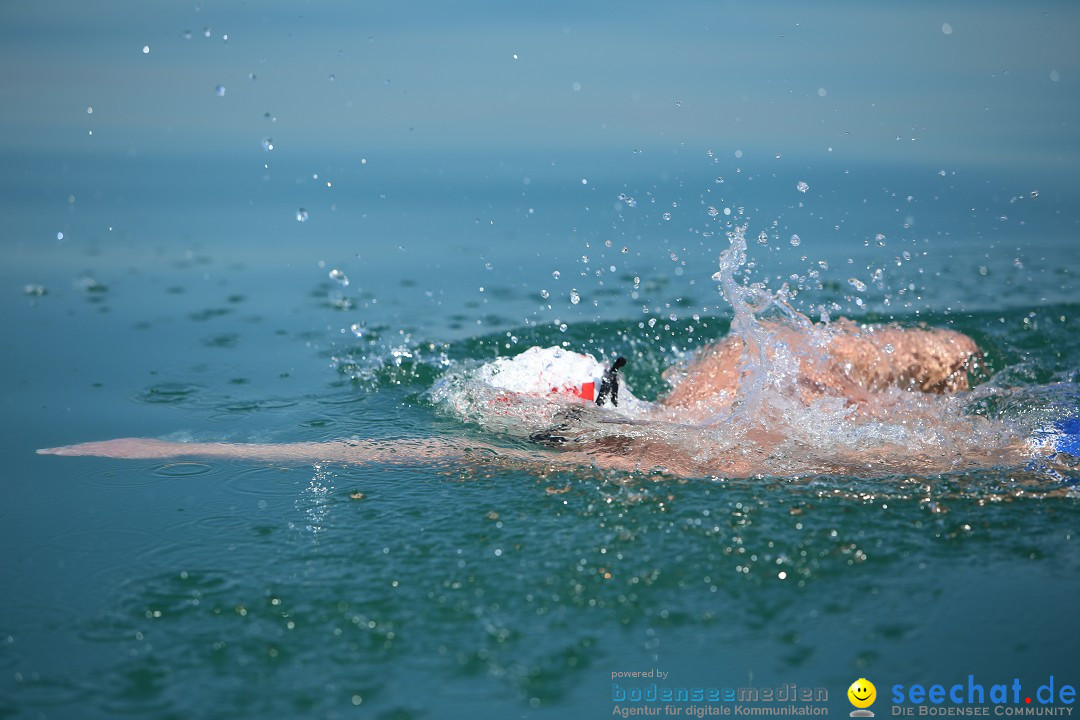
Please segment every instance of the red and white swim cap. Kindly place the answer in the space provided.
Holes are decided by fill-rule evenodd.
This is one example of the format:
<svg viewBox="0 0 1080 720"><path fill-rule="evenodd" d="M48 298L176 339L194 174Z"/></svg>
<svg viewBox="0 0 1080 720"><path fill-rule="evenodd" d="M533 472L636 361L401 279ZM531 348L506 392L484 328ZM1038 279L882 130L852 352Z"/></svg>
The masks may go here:
<svg viewBox="0 0 1080 720"><path fill-rule="evenodd" d="M543 396L554 394L586 401L595 401L605 368L591 356L572 352L556 347L543 348L533 347L512 358L499 358L479 368L476 377L495 388L522 395Z"/></svg>

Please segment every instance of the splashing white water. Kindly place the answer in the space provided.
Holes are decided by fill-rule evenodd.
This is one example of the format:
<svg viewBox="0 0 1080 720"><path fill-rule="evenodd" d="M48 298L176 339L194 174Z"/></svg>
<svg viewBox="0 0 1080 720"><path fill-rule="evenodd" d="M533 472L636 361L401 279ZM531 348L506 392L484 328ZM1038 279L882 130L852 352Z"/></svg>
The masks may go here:
<svg viewBox="0 0 1080 720"><path fill-rule="evenodd" d="M561 447L582 449L597 462L614 467L662 465L686 474L758 474L790 476L823 473L874 475L913 472L940 472L953 469L1000 464L1018 440L1006 427L964 413L963 396L930 394L892 386L867 390L837 371L835 341L879 332L844 320L815 324L793 307L787 284L772 292L763 283L736 280L747 264L746 226L728 233L729 247L721 253L714 278L733 315L729 337L700 351L673 391L655 403L629 403L615 411L559 393L539 392L507 393L498 380L507 359L450 372L431 392L432 400L458 417L494 432L518 438L557 435ZM726 352L734 359L731 386L720 390L708 367L710 358ZM872 360L884 374L902 375L891 352Z"/></svg>

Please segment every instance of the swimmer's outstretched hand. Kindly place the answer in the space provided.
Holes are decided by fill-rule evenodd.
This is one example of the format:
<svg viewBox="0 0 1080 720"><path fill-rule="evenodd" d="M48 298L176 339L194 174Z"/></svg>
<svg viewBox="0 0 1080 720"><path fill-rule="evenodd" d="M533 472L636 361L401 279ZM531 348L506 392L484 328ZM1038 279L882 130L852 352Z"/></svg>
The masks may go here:
<svg viewBox="0 0 1080 720"><path fill-rule="evenodd" d="M121 438L112 440L85 443L37 450L37 454L69 456L91 456L130 459L168 458L187 454L184 450L186 443L177 443L147 438ZM201 454L197 449L190 454ZM191 444L196 448L202 444Z"/></svg>
<svg viewBox="0 0 1080 720"><path fill-rule="evenodd" d="M38 454L69 456L90 456L123 459L155 459L184 457L260 459L271 460L352 460L377 459L378 452L371 452L370 444L366 447L339 442L315 443L256 444L214 442L175 442L149 438L120 438L111 440L92 442L37 450Z"/></svg>

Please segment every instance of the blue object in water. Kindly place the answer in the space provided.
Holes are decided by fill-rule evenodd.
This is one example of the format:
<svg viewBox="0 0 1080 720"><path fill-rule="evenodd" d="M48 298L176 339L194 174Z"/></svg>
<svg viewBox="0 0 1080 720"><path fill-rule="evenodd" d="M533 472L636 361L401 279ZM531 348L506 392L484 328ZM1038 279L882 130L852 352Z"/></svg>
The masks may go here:
<svg viewBox="0 0 1080 720"><path fill-rule="evenodd" d="M1080 417L1055 421L1051 424L1037 430L1033 434L1033 441L1037 447L1048 448L1054 452L1067 454L1080 457Z"/></svg>
<svg viewBox="0 0 1080 720"><path fill-rule="evenodd" d="M1054 423L1052 440L1054 448L1058 452L1080 457L1080 417L1076 417L1058 421Z"/></svg>

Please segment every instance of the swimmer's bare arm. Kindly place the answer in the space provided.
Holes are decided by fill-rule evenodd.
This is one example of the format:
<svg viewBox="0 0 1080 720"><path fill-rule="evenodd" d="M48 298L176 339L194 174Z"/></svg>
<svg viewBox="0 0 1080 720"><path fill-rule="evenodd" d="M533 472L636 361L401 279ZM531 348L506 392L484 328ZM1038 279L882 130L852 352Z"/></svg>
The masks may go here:
<svg viewBox="0 0 1080 720"><path fill-rule="evenodd" d="M677 476L703 476L719 474L729 477L746 477L754 471L741 460L733 458L715 470L704 468L685 455L664 444L655 447L646 442L628 453L626 448L600 446L579 450L550 451L539 448L518 449L461 440L447 440L435 438L388 441L360 440L271 444L256 444L213 442L176 442L147 438L121 438L38 450L39 454L70 456L89 456L128 459L211 458L282 462L327 462L351 464L422 465L448 462L465 464L486 463L553 468L594 467L607 470L659 472Z"/></svg>
<svg viewBox="0 0 1080 720"><path fill-rule="evenodd" d="M459 460L463 461L497 457L509 459L526 459L530 454L519 450L463 441L435 439L416 439L378 442L369 440L259 444L213 442L173 442L148 438L122 438L37 450L39 454L70 456L92 456L125 459L156 459L188 457L238 459L287 462L291 461L396 464L411 464Z"/></svg>

